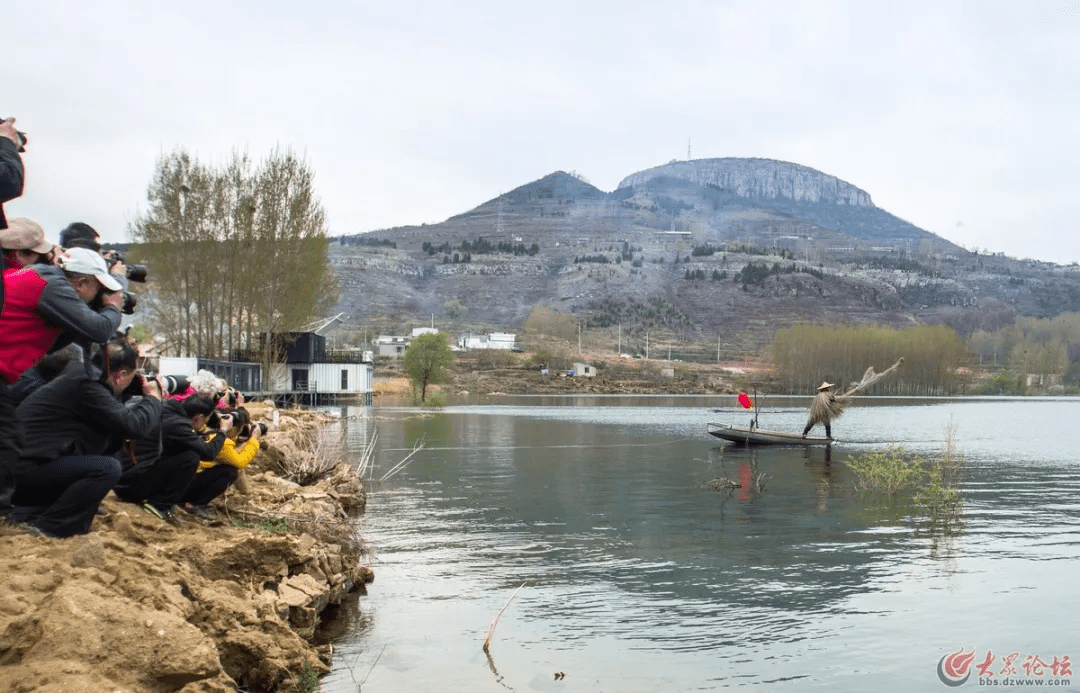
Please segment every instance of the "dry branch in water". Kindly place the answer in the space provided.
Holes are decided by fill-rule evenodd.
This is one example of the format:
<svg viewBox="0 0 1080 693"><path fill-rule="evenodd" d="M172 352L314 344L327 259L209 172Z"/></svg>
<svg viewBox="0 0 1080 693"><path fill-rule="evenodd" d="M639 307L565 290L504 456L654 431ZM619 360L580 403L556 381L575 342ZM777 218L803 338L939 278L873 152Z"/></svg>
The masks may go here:
<svg viewBox="0 0 1080 693"><path fill-rule="evenodd" d="M414 449L400 462L384 474L379 480L380 482L385 480L396 474L403 469L412 460L410 459L425 447L424 439L422 438L414 445Z"/></svg>
<svg viewBox="0 0 1080 693"><path fill-rule="evenodd" d="M501 616L506 609L516 596L517 594L527 583L523 583L512 595L496 616L491 625L484 643L483 649L486 653L489 649L491 640L496 626Z"/></svg>
<svg viewBox="0 0 1080 693"><path fill-rule="evenodd" d="M374 456L378 435L377 428L374 428L370 439L364 449L356 469L357 475L362 481L365 475L373 472L373 466Z"/></svg>

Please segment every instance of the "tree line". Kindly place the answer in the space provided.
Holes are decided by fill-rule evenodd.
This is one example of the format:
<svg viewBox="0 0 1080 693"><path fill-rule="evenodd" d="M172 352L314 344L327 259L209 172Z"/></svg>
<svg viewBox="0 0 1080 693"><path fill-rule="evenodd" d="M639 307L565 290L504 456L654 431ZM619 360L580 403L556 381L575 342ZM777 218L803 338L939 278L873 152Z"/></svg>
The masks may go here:
<svg viewBox="0 0 1080 693"><path fill-rule="evenodd" d="M981 368L998 372L999 376L994 383L994 392L1013 394L1026 388L1026 376L1033 375L1047 380L1060 375L1062 384L1069 387L1080 386L1080 313L1066 312L1051 318L1018 316L1014 323L995 330L974 330L968 338L967 345L973 356L973 363Z"/></svg>
<svg viewBox="0 0 1080 693"><path fill-rule="evenodd" d="M150 267L152 286L143 304L146 315L172 350L188 356L228 360L239 350L269 350L268 342L259 335L295 330L337 301L337 283L327 259L329 240L324 210L313 189L313 170L290 151L274 151L256 166L246 155L235 154L223 167L205 164L181 149L160 158L148 190L148 210L138 215L129 231L134 243L130 258Z"/></svg>
<svg viewBox="0 0 1080 693"><path fill-rule="evenodd" d="M865 394L912 395L943 395L957 393L960 384L957 370L966 362L967 350L964 343L952 328L937 326L922 326L900 329L893 328L819 325L797 325L777 331L773 344L773 360L778 369L783 390L792 393L813 393L823 380L840 385L843 392L850 383L859 382L866 369L871 366L879 373L902 357L906 360L897 375L887 377L870 388Z"/></svg>

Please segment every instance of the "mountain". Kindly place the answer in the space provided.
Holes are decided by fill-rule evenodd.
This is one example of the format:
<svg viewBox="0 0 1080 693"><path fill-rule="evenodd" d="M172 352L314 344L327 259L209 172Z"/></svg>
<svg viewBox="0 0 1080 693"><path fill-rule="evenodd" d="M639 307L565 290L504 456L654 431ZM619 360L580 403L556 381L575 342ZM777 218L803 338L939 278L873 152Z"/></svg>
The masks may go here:
<svg viewBox="0 0 1080 693"><path fill-rule="evenodd" d="M343 289L338 309L354 325L379 319L409 325L468 312L463 321L520 330L531 308L541 304L576 316L591 328L620 325L631 339L651 329L666 329L687 341L724 339L733 351L756 349L769 342L778 327L802 320L870 324L948 323L961 330L996 329L1019 314L1053 315L1064 310L1080 310L1080 268L973 254L874 205L868 191L807 166L765 159L724 158L674 162L628 175L613 192L605 192L573 175L557 171L437 224L403 227L343 237L331 246L331 259Z"/></svg>
<svg viewBox="0 0 1080 693"><path fill-rule="evenodd" d="M935 241L955 252L961 249L944 240L876 207L868 193L845 181L805 166L767 159L720 158L675 162L632 174L620 182L619 189L660 189L676 185L675 181L685 181L699 190L706 189L734 196L736 209L743 206L770 211L779 216L798 219L880 245L916 245L925 240ZM721 224L727 215L718 209L713 218Z"/></svg>

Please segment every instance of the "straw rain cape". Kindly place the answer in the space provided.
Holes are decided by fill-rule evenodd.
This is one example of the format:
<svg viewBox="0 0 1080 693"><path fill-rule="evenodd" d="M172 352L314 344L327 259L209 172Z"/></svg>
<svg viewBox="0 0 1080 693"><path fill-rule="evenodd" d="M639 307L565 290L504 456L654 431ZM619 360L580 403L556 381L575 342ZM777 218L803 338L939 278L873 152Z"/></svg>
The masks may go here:
<svg viewBox="0 0 1080 693"><path fill-rule="evenodd" d="M808 426L823 424L828 424L842 414L848 405L849 401L826 390L818 391L811 404L809 411Z"/></svg>
<svg viewBox="0 0 1080 693"><path fill-rule="evenodd" d="M860 382L852 384L848 390L841 395L835 395L827 390L820 390L814 398L809 408L808 426L825 425L840 417L851 402L848 398L867 388L901 367L904 361L903 356L892 366L880 373L876 373L872 365L866 369Z"/></svg>

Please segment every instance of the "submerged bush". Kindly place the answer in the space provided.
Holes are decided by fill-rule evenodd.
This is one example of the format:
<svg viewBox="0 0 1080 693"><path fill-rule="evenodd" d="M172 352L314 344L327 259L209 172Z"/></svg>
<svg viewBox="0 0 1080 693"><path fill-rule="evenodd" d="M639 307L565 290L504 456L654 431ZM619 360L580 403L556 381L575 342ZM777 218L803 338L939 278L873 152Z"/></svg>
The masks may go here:
<svg viewBox="0 0 1080 693"><path fill-rule="evenodd" d="M954 532L963 525L960 517L963 507L959 486L965 466L964 456L955 449L955 424L951 421L946 427L945 445L939 458L931 459L906 453L901 445L891 446L883 451L874 451L851 457L844 462L852 470L856 489L861 493L880 494L895 497L902 493L910 493L909 504L928 520L930 531Z"/></svg>
<svg viewBox="0 0 1080 693"><path fill-rule="evenodd" d="M440 390L428 395L426 399L421 400L418 393L414 391L413 396L413 401L414 405L434 409L440 409L446 406L447 398L445 391Z"/></svg>
<svg viewBox="0 0 1080 693"><path fill-rule="evenodd" d="M844 462L853 470L856 488L861 491L894 494L902 490L914 489L924 475L923 468L925 461L921 458L905 454L902 446L896 445L882 451L874 451L850 458Z"/></svg>

